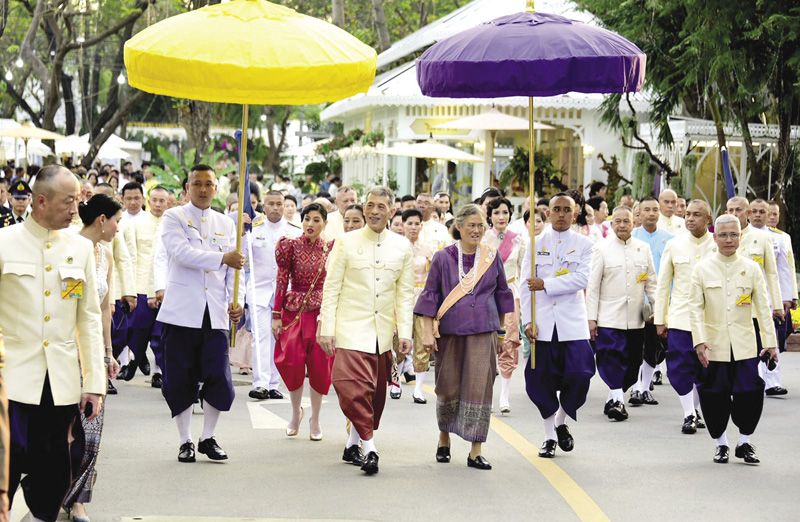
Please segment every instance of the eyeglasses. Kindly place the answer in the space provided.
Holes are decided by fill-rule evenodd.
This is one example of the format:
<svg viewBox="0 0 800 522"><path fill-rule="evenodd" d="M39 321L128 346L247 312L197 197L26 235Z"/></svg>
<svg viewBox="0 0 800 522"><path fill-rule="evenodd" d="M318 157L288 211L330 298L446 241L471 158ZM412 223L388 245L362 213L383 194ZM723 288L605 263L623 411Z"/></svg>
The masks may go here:
<svg viewBox="0 0 800 522"><path fill-rule="evenodd" d="M741 234L739 233L719 233L715 235L722 240L731 239L737 239L739 238Z"/></svg>

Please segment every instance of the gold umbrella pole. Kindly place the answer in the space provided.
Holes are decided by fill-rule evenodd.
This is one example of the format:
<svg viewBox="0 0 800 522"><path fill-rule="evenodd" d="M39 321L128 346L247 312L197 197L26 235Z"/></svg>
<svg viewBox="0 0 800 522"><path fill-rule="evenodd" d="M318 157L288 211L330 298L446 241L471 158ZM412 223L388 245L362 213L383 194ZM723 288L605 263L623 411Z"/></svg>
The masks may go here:
<svg viewBox="0 0 800 522"><path fill-rule="evenodd" d="M532 277L536 277L535 264L536 248L535 250L534 212L536 208L535 203L535 186L534 163L535 146L534 131L534 98L530 96L528 105L529 111L529 192L530 204L528 229L530 242L531 258L530 272ZM536 325L535 308L535 292L531 291L531 323L534 330ZM535 370L535 337L530 340L531 352L531 368Z"/></svg>
<svg viewBox="0 0 800 522"><path fill-rule="evenodd" d="M247 174L247 140L248 120L249 104L243 104L242 125L239 166L238 204L237 215L236 251L241 254L242 248L242 239L244 228L244 224L243 220L245 177ZM234 278L233 303L238 303L239 285L241 270L236 270ZM234 348L236 340L237 325L231 322L230 341L230 347Z"/></svg>

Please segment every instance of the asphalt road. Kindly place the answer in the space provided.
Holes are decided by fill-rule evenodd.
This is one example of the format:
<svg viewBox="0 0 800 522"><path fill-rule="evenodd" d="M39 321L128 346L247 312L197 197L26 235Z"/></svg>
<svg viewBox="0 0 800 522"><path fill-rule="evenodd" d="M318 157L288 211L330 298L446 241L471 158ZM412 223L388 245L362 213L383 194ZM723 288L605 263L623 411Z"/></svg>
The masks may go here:
<svg viewBox="0 0 800 522"><path fill-rule="evenodd" d="M630 419L622 423L609 422L601 413L607 390L596 375L586 404L579 412L579 422L570 424L577 443L574 451L547 462L534 456L543 436L541 420L525 394L522 370L517 370L512 381L511 414L494 419L484 453L495 469L487 472L466 468L469 443L453 438L453 461L446 465L435 463L437 433L434 396L428 392L428 405L413 405L410 384L400 400L389 400L376 441L381 456L379 475L368 477L340 460L345 438L345 422L332 391L323 407L322 422L325 438L320 442L310 442L305 420L299 436L288 440L283 431L291 409L287 401L252 402L247 396L248 386L238 386L234 407L220 422L216 438L231 457L226 463L213 463L200 454L195 464L177 463L177 431L158 390L152 389L144 376L119 385L120 394L108 400L94 499L87 507L93 521L164 521L353 520L384 521L543 520L552 521L597 520L649 522L658 520L797 521L800 504L796 491L800 473L800 353L788 353L783 357L783 380L790 393L785 399L767 399L761 422L753 440L763 464L751 467L732 457L728 465L713 464L714 443L704 430L690 436L680 434L682 415L677 396L667 382L654 390L660 405L629 408ZM19 520L26 511L20 494L11 519ZM193 420L193 436L199 437L203 417L198 413ZM738 435L732 424L727 432L733 446Z"/></svg>

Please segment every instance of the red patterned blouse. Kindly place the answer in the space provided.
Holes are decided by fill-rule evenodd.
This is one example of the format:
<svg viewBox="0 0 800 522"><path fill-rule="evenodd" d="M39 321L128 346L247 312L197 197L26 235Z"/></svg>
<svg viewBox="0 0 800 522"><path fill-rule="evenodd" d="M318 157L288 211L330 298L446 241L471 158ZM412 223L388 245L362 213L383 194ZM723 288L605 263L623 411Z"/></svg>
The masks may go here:
<svg viewBox="0 0 800 522"><path fill-rule="evenodd" d="M328 255L333 245L333 241L326 243L319 237L313 244L304 236L297 238L282 237L276 245L276 259L278 270L273 310L277 312L285 309L292 312L298 311L305 295L315 278L317 279L306 306L304 311L316 311L321 307L324 280L326 275L325 266ZM321 270L318 279L317 272Z"/></svg>

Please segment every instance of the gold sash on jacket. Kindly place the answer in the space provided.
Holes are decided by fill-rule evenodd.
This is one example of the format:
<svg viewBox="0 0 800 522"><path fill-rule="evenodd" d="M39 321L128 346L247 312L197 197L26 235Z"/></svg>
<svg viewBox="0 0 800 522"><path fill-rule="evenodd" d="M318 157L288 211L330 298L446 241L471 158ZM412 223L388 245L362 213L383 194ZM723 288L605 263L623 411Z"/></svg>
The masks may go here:
<svg viewBox="0 0 800 522"><path fill-rule="evenodd" d="M445 313L461 299L476 288L483 276L492 265L496 254L496 250L485 246L488 251L485 256L480 259L476 268L474 265L472 270L477 270L475 282L473 286L468 290L464 289L461 284L456 285L447 296L438 310L433 321L434 338L439 338L439 324Z"/></svg>

